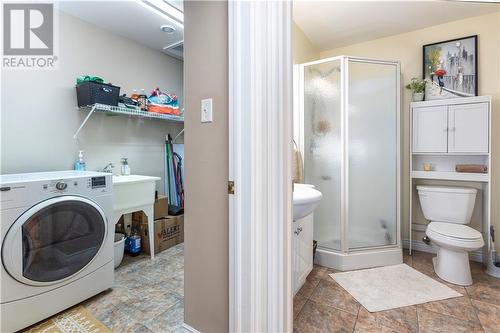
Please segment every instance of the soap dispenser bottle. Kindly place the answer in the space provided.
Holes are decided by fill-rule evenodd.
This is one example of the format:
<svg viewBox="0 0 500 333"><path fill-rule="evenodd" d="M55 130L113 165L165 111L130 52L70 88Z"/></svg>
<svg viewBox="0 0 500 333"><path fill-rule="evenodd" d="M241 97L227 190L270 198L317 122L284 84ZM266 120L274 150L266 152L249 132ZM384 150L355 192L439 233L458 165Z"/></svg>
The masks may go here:
<svg viewBox="0 0 500 333"><path fill-rule="evenodd" d="M128 159L126 158L122 158L121 161L121 175L130 175L130 168L128 164Z"/></svg>
<svg viewBox="0 0 500 333"><path fill-rule="evenodd" d="M86 171L86 165L83 153L83 150L80 150L78 155L78 159L75 162L74 166L74 170L81 171Z"/></svg>

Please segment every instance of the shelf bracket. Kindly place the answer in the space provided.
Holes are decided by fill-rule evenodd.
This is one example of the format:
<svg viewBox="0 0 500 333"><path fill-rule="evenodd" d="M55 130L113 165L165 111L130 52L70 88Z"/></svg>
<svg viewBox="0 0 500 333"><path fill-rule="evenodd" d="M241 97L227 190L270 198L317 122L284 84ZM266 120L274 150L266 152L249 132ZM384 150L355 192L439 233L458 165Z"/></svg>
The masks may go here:
<svg viewBox="0 0 500 333"><path fill-rule="evenodd" d="M94 104L91 109L89 113L85 118L82 123L73 136L74 139L76 140L78 136L79 133L85 125L95 110L97 105L95 104Z"/></svg>

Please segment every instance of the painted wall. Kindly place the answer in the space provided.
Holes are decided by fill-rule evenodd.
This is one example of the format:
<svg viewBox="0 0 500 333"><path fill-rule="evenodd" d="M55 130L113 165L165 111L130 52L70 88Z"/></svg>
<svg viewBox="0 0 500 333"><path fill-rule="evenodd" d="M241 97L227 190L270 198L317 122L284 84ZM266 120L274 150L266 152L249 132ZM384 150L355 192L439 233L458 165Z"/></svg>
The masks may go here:
<svg viewBox="0 0 500 333"><path fill-rule="evenodd" d="M184 53L185 57L185 97L186 108L192 111L186 114L185 151L185 207L185 323L201 332L227 332L229 328L229 265L228 195L227 191L228 171L228 17L227 2L198 2L184 1L185 35ZM205 98L213 98L213 123L202 123L200 121L200 101Z"/></svg>
<svg viewBox="0 0 500 333"><path fill-rule="evenodd" d="M293 58L294 64L298 64L316 60L320 58L320 52L318 48L311 43L311 42L301 29L299 28L297 24L293 23Z"/></svg>
<svg viewBox="0 0 500 333"><path fill-rule="evenodd" d="M111 161L115 164L115 172L120 173L120 157L128 157L132 173L164 177L164 141L167 134L175 135L183 128L182 124L173 125L164 121L139 119L120 116L110 117L100 114L94 114L81 132L78 140L73 140L73 135L87 114L76 109L75 79L80 74L92 74L121 87L121 92L131 93L133 89L150 89L157 87L178 94L182 105L183 87L183 62L92 25L61 12L60 17L60 44L59 69L51 71L2 71L1 86L1 174L71 169L80 149L84 150L89 170L98 170ZM163 182L157 182L158 189L163 193Z"/></svg>
<svg viewBox="0 0 500 333"><path fill-rule="evenodd" d="M371 57L375 58L397 60L401 61L402 83L406 84L412 77L421 77L422 71L422 45L477 34L479 39L478 43L479 63L479 95L492 95L493 112L492 119L492 179L492 224L500 231L500 61L500 10L499 12L465 19L406 33L321 52L321 58L339 55L347 55ZM403 138L404 158L402 165L403 175L403 238L408 239L409 201L410 190L409 185L409 106L411 99L411 92L404 88L403 101L403 129L402 134ZM423 221L419 211L418 200L413 200L416 213L414 217L419 222ZM424 234L415 232L413 239L421 239ZM500 252L500 242L496 242L496 247Z"/></svg>

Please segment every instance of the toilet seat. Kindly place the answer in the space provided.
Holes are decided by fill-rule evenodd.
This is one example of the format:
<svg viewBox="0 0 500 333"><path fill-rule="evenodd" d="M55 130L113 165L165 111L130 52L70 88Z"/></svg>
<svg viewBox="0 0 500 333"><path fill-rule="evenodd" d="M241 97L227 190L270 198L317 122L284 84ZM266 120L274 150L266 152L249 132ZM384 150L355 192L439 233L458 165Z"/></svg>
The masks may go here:
<svg viewBox="0 0 500 333"><path fill-rule="evenodd" d="M464 250L469 250L481 248L484 244L482 234L478 231L466 225L442 222L431 222L427 227L426 232L427 236L433 241L439 244L463 249Z"/></svg>
<svg viewBox="0 0 500 333"><path fill-rule="evenodd" d="M480 232L466 225L460 224L441 222L431 222L427 228L432 231L447 237L456 238L466 240L475 240L482 237Z"/></svg>

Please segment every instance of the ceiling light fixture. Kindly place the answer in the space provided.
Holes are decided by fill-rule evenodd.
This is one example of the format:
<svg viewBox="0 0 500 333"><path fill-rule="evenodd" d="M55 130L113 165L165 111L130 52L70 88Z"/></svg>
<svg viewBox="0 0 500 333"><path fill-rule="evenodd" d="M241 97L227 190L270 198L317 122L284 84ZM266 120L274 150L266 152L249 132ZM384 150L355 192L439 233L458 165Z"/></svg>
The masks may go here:
<svg viewBox="0 0 500 333"><path fill-rule="evenodd" d="M174 33L176 29L174 29L176 28L170 25L162 25L160 28L162 31L168 34L170 34Z"/></svg>
<svg viewBox="0 0 500 333"><path fill-rule="evenodd" d="M163 0L136 0L136 2L145 8L155 13L156 14L161 16L170 20L174 20L183 26L183 13L179 10L167 2Z"/></svg>

